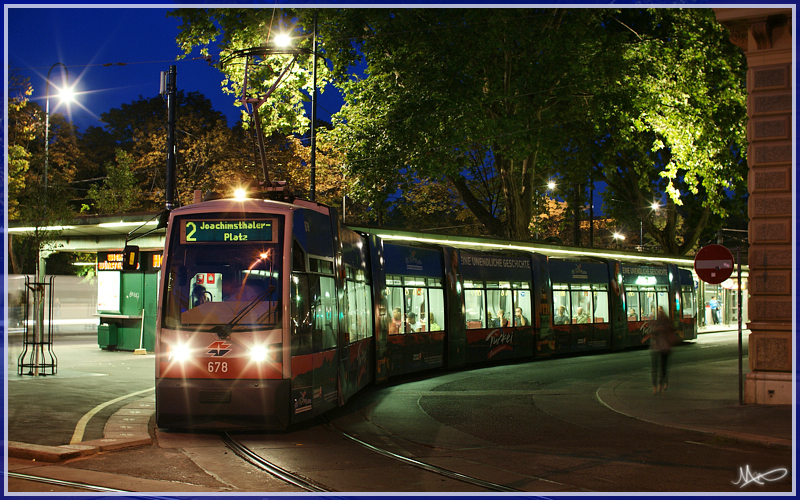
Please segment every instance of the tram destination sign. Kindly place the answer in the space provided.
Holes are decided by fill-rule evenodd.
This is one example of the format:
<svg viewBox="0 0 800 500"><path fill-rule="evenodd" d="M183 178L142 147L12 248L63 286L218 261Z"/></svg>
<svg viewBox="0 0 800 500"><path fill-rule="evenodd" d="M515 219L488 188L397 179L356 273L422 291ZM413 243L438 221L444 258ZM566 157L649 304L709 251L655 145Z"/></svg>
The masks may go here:
<svg viewBox="0 0 800 500"><path fill-rule="evenodd" d="M695 256L694 265L695 272L702 281L711 284L720 284L729 278L733 272L734 264L734 259L731 253L726 247L716 244L712 244L704 247L699 250Z"/></svg>
<svg viewBox="0 0 800 500"><path fill-rule="evenodd" d="M274 219L261 219L243 218L241 219L186 219L181 222L180 229L181 243L225 243L262 242L275 243L276 233L273 229L277 226Z"/></svg>

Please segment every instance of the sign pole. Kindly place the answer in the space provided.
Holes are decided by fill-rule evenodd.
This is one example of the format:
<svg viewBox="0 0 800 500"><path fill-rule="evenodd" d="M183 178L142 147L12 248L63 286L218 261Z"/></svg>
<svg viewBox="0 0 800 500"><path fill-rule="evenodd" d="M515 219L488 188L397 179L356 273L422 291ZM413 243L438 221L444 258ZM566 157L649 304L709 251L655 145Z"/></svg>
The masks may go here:
<svg viewBox="0 0 800 500"><path fill-rule="evenodd" d="M743 390L743 350L742 327L742 286L741 263L741 247L737 246L737 253L737 291L738 317L738 334L739 370L739 404L744 405Z"/></svg>

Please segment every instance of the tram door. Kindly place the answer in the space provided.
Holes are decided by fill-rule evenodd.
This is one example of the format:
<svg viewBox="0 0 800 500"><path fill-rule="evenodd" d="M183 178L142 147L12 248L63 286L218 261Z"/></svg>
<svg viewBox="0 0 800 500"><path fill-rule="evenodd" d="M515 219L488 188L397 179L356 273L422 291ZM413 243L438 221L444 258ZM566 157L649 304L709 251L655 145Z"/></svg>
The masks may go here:
<svg viewBox="0 0 800 500"><path fill-rule="evenodd" d="M295 213L292 256L291 299L289 326L291 342L291 390L290 413L292 423L300 422L333 408L338 402L338 378L339 362L337 349L339 336L339 317L338 296L335 276L333 241L329 215L318 210L300 210Z"/></svg>

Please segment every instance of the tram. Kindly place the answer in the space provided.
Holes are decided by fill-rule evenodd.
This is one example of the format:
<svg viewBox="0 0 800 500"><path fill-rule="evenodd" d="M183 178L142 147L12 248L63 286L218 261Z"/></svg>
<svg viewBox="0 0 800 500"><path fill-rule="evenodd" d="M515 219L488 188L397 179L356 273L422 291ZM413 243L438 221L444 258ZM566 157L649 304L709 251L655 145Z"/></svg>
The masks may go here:
<svg viewBox="0 0 800 500"><path fill-rule="evenodd" d="M538 252L457 244L424 243L382 238L378 233L344 227L333 208L303 200L284 202L259 199L217 199L178 208L170 212L159 292L156 339L156 424L163 428L282 430L343 404L367 385L399 375L440 368L452 369L513 359L537 359L565 353L620 350L641 344L643 326L662 306L687 341L697 336L697 307L691 273L672 264L638 264L610 258L558 257Z"/></svg>

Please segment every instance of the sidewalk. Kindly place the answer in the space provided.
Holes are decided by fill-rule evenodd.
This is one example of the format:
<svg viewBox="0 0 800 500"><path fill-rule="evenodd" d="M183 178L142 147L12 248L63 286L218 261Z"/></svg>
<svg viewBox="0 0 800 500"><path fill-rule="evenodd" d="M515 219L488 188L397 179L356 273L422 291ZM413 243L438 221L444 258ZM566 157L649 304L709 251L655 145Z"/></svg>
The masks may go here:
<svg viewBox="0 0 800 500"><path fill-rule="evenodd" d="M711 363L675 364L670 368L668 390L656 395L652 394L649 369L638 375L608 382L599 388L596 395L601 403L615 412L644 421L659 425L700 432L721 439L727 439L773 447L791 449L793 444L793 430L795 418L793 405L739 405L738 360L728 360ZM736 326L732 328L720 325L699 333L735 332ZM749 372L746 358L744 364L744 373ZM680 355L680 347L674 351L673 356Z"/></svg>

